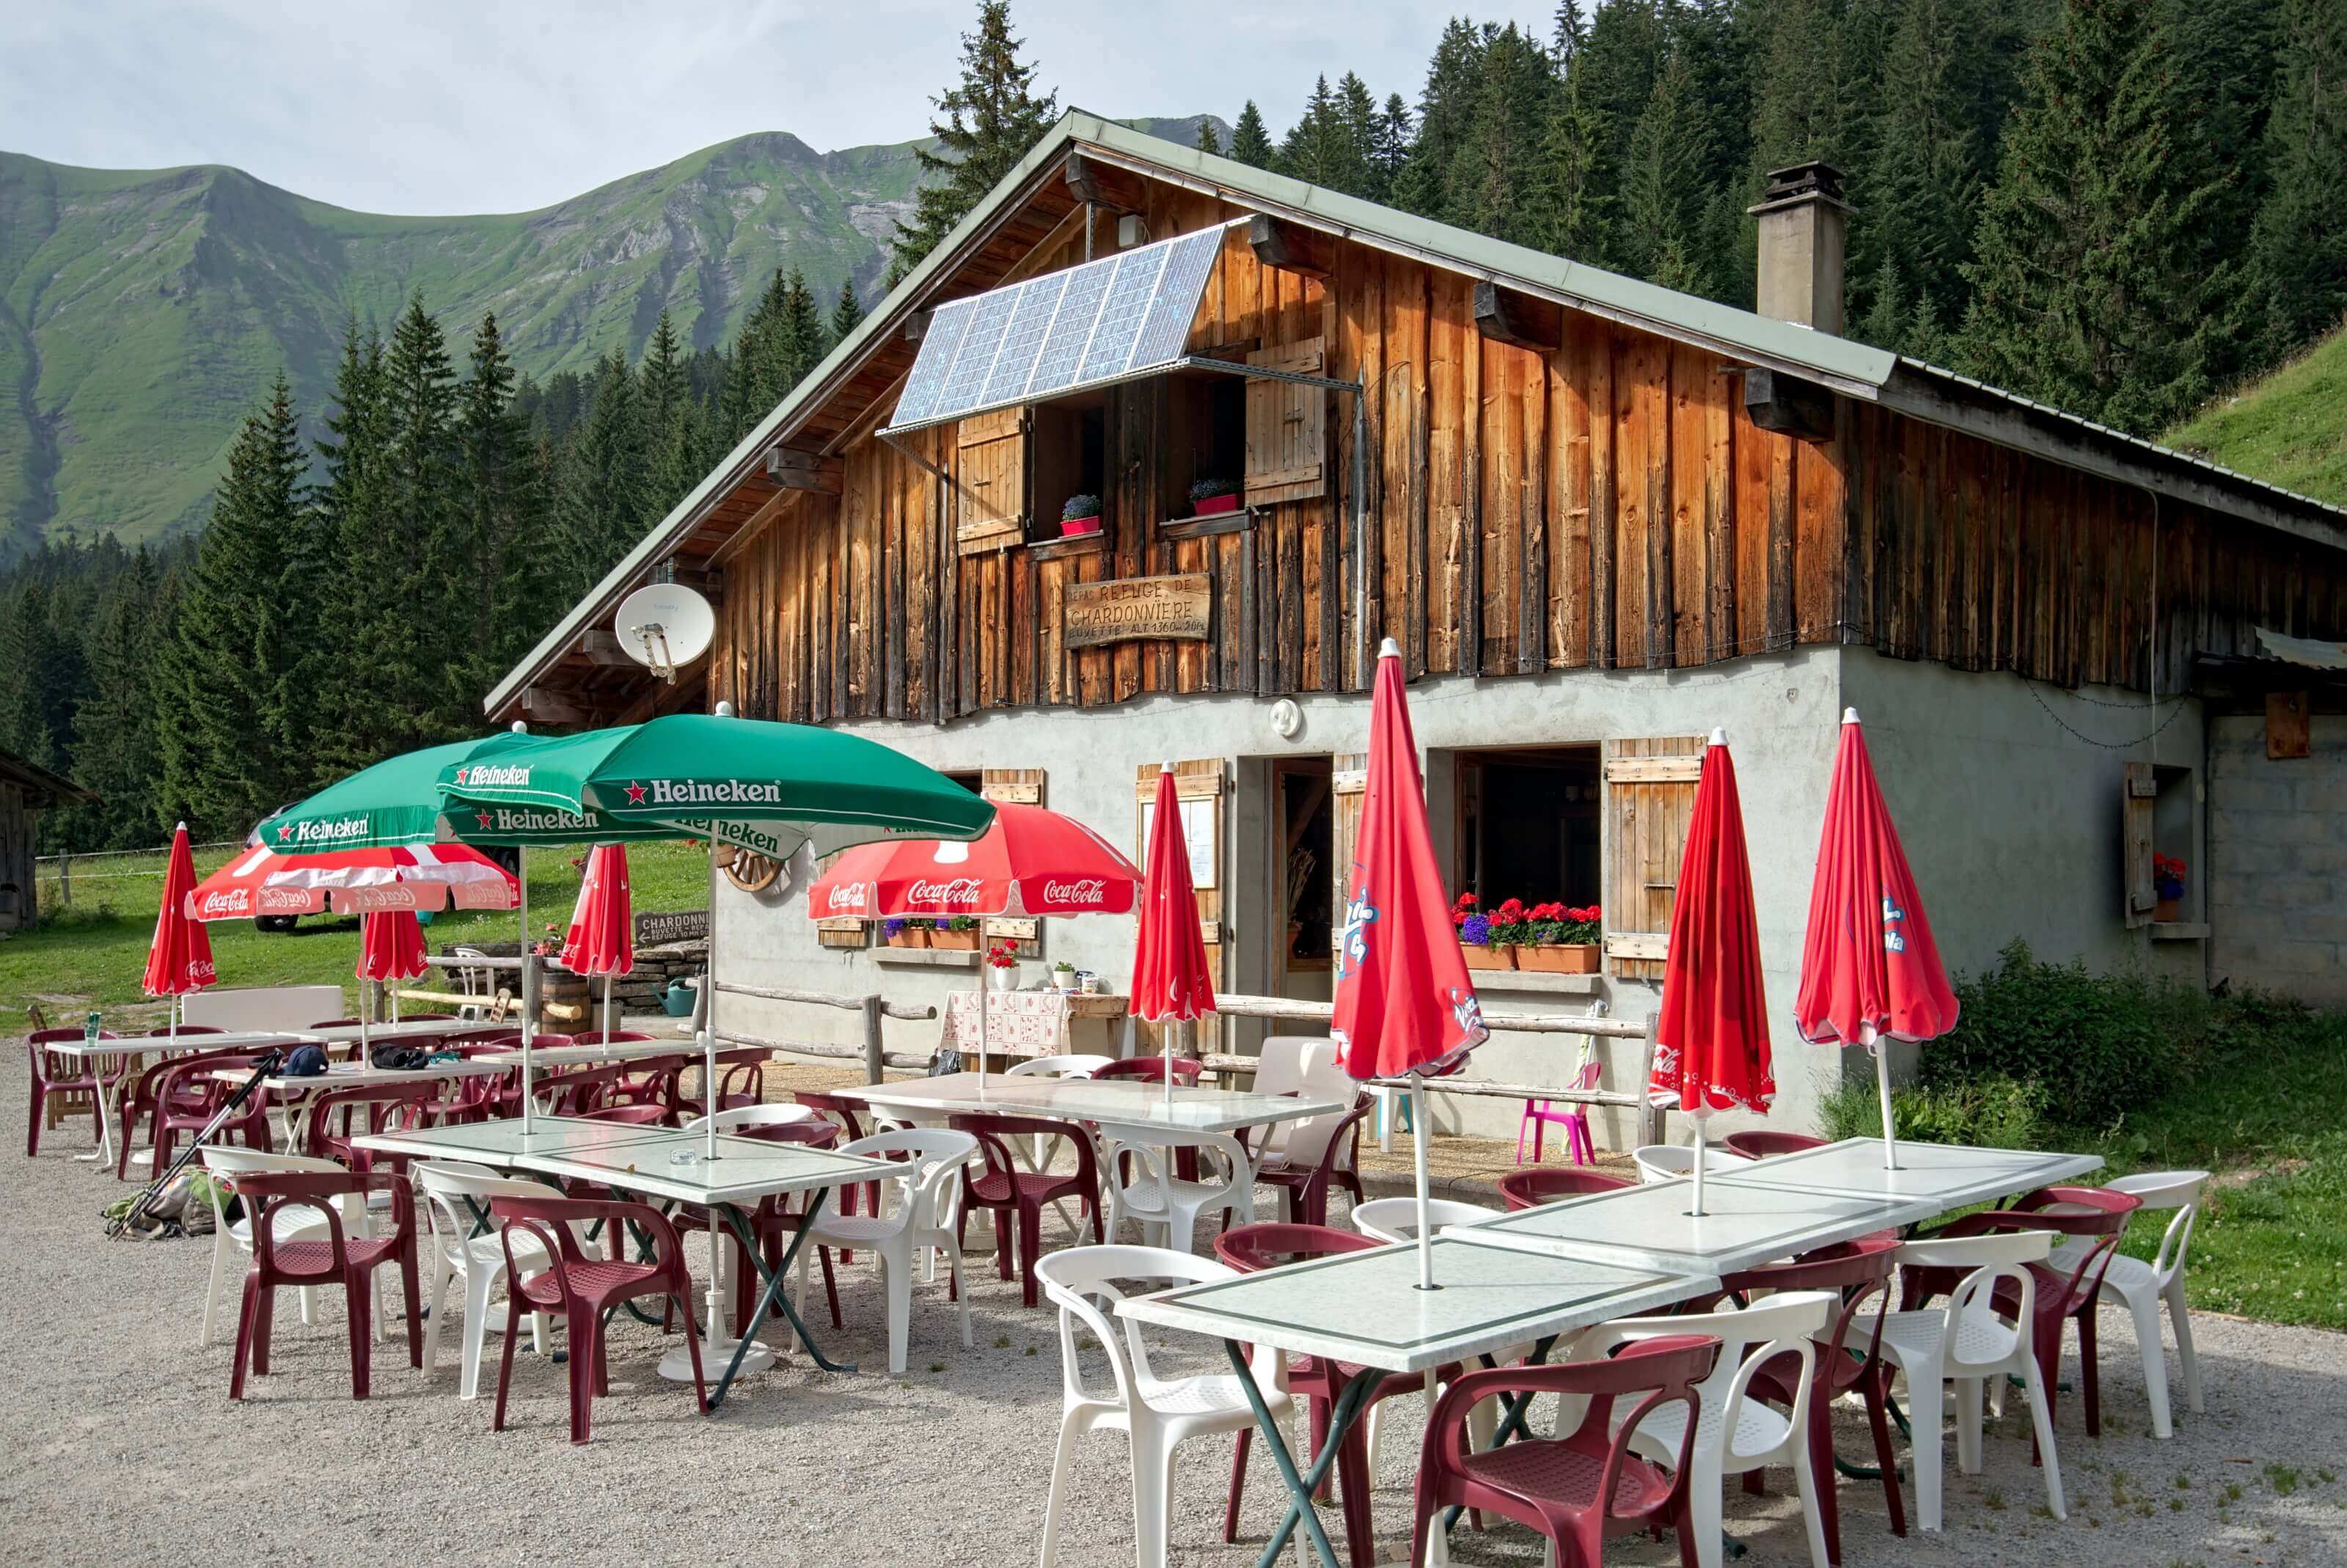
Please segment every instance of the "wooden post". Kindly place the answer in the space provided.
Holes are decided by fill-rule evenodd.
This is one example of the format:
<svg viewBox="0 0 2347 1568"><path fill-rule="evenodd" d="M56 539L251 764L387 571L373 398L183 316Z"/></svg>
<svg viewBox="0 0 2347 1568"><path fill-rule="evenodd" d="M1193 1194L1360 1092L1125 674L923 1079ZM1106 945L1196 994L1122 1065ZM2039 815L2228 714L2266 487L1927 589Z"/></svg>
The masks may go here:
<svg viewBox="0 0 2347 1568"><path fill-rule="evenodd" d="M71 904L70 888L70 852L61 852L59 857L60 886L60 897L61 906L69 908Z"/></svg>
<svg viewBox="0 0 2347 1568"><path fill-rule="evenodd" d="M868 1084L878 1084L883 1081L884 1050L882 1031L883 998L877 992L864 996L860 1001L865 1063Z"/></svg>

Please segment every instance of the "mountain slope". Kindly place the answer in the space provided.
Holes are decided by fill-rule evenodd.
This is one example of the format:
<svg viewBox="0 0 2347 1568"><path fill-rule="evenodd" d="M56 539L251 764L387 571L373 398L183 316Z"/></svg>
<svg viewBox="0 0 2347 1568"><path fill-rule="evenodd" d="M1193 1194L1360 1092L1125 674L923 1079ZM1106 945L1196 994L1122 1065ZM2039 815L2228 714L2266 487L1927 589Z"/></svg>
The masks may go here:
<svg viewBox="0 0 2347 1568"><path fill-rule="evenodd" d="M847 280L869 301L887 268L887 241L918 180L914 142L819 153L786 132L746 135L528 214L415 218L364 214L312 200L220 165L144 171L92 170L0 152L0 560L47 537L151 538L200 523L237 420L282 364L314 428L349 315L388 323L415 288L454 339L495 309L516 362L533 375L584 367L614 348L636 357L663 308L694 345L726 342L776 267L799 266L825 303ZM1171 139L1194 140L1195 118L1137 122Z"/></svg>
<svg viewBox="0 0 2347 1568"><path fill-rule="evenodd" d="M2347 506L2347 329L2341 329L2293 362L2211 405L2164 437L2168 442L2251 476L2334 504Z"/></svg>

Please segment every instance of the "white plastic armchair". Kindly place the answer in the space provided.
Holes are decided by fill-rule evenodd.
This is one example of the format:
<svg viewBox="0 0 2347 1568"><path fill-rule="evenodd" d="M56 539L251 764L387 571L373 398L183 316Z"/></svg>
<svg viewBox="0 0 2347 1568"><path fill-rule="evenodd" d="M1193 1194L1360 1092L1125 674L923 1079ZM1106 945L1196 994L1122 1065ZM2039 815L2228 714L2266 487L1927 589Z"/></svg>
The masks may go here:
<svg viewBox="0 0 2347 1568"><path fill-rule="evenodd" d="M1108 1125L1101 1128L1101 1170L1107 1194L1106 1234L1113 1243L1127 1218L1138 1224L1145 1242L1186 1254L1193 1246L1196 1221L1204 1213L1230 1209L1239 1224L1253 1223L1254 1171L1244 1146L1230 1133ZM1172 1173L1167 1153L1185 1147L1197 1151L1199 1180L1190 1182ZM1131 1154L1130 1168L1120 1155Z"/></svg>
<svg viewBox="0 0 2347 1568"><path fill-rule="evenodd" d="M2020 1231L1942 1240L1924 1239L1902 1244L1898 1255L1901 1266L1970 1269L1942 1305L1881 1315L1880 1354L1905 1374L1909 1391L1918 1513L1922 1530L1939 1532L1942 1522L1942 1440L1938 1391L1945 1380L1956 1384L1958 1460L1966 1474L1980 1471L1983 1386L2008 1374L2021 1378L2029 1400L2050 1509L2056 1519L2067 1518L2044 1380L2032 1339L2036 1281L2026 1265L2045 1262L2056 1235L2045 1231ZM2003 1285L2015 1292L2015 1317L2009 1323L1995 1307L1994 1297ZM1875 1332L1870 1316L1852 1321L1850 1337L1862 1339Z"/></svg>
<svg viewBox="0 0 2347 1568"><path fill-rule="evenodd" d="M1633 1151L1633 1157L1639 1170L1641 1181L1649 1184L1673 1180L1692 1174L1695 1167L1695 1150L1693 1145L1663 1143L1640 1146ZM1754 1163L1715 1145L1706 1145L1705 1168L1707 1173L1740 1168Z"/></svg>
<svg viewBox="0 0 2347 1568"><path fill-rule="evenodd" d="M436 1376L436 1352L444 1322L448 1285L461 1278L465 1295L459 1390L462 1399L477 1398L485 1336L489 1325L491 1295L507 1269L500 1223L488 1216L490 1202L497 1197L544 1198L548 1189L538 1182L499 1176L485 1168L454 1162L421 1162L412 1169L425 1195L431 1234L425 1266L431 1270L430 1311L425 1328L423 1356L426 1377ZM528 1275L546 1259L543 1245L525 1232L516 1232L514 1252ZM546 1317L532 1314L533 1347L544 1352Z"/></svg>
<svg viewBox="0 0 2347 1568"><path fill-rule="evenodd" d="M2195 1414L2206 1409L2187 1305L2185 1266L2201 1192L2210 1173L2204 1171L2166 1171L2116 1178L2105 1184L2106 1189L2137 1196L2142 1211L2174 1211L2155 1258L2149 1262L2120 1254L2109 1257L2100 1287L2105 1296L2116 1296L2131 1312L2144 1369L2156 1438L2169 1439L2173 1430L2169 1389L2159 1327L2160 1306L2165 1303L2176 1339L2187 1399ZM2094 1238L2065 1237L2052 1249L2048 1261L2065 1273L2075 1271L2095 1245Z"/></svg>
<svg viewBox="0 0 2347 1568"><path fill-rule="evenodd" d="M1008 1069L1006 1076L1035 1076L1089 1080L1099 1069L1112 1064L1112 1058L1093 1054L1065 1054L1033 1058L1017 1063ZM1038 1171L1047 1169L1058 1139L1039 1133L1033 1138L1032 1168ZM1061 1215L1072 1230L1078 1228L1061 1204Z"/></svg>
<svg viewBox="0 0 2347 1568"><path fill-rule="evenodd" d="M803 1307L809 1261L815 1245L871 1250L880 1258L886 1288L890 1373L905 1371L915 1257L925 1247L945 1250L958 1310L962 1348L972 1348L973 1339L968 1294L962 1287L962 1260L954 1224L961 1170L979 1157L977 1139L969 1133L942 1129L918 1129L875 1134L851 1143L837 1152L846 1154L884 1157L900 1153L907 1157L883 1187L883 1207L894 1212L873 1215L843 1215L825 1208L810 1225L799 1255L795 1299ZM885 1194L897 1192L893 1204Z"/></svg>
<svg viewBox="0 0 2347 1568"><path fill-rule="evenodd" d="M1394 1196L1369 1200L1351 1208L1350 1220L1355 1228L1374 1240L1389 1244L1417 1240L1419 1205L1414 1196ZM1429 1199L1427 1205L1430 1222L1439 1235L1446 1227L1478 1224L1501 1217L1502 1210L1451 1199Z"/></svg>
<svg viewBox="0 0 2347 1568"><path fill-rule="evenodd" d="M1620 1319L1591 1329L1573 1348L1574 1360L1600 1359L1616 1347L1635 1340L1698 1332L1717 1337L1722 1344L1713 1373L1696 1387L1699 1412L1688 1477L1686 1525L1701 1568L1720 1568L1725 1478L1772 1466L1790 1466L1794 1475L1814 1568L1829 1567L1809 1443L1809 1399L1817 1350L1811 1336L1823 1331L1840 1303L1831 1291L1788 1291L1745 1308L1702 1315ZM1640 1423L1631 1447L1646 1459L1667 1464L1677 1457L1689 1411L1684 1404L1662 1406ZM1752 1378L1769 1360L1794 1356L1801 1364L1790 1410L1781 1411L1747 1395Z"/></svg>
<svg viewBox="0 0 2347 1568"><path fill-rule="evenodd" d="M1236 1277L1235 1271L1214 1260L1159 1248L1111 1245L1079 1246L1045 1256L1035 1266L1048 1298L1060 1308L1064 1405L1044 1517L1039 1568L1051 1568L1078 1442L1087 1431L1123 1430L1130 1440L1137 1568L1164 1568L1168 1551L1168 1516L1174 1450L1194 1438L1248 1430L1255 1424L1251 1409L1235 1371L1170 1378L1156 1374L1136 1323L1112 1324L1110 1315L1122 1296L1115 1281L1205 1283ZM1286 1419L1292 1404L1285 1390L1286 1358L1275 1349L1257 1347L1249 1361L1255 1381L1274 1418ZM1079 1360L1079 1331L1103 1350L1113 1380L1111 1390L1097 1390L1086 1383Z"/></svg>
<svg viewBox="0 0 2347 1568"><path fill-rule="evenodd" d="M713 1122L715 1132L723 1132L742 1128L806 1122L826 1120L821 1112L810 1107L793 1103L761 1102L722 1110L713 1115L693 1118L684 1123L681 1131L687 1134L701 1134L708 1132Z"/></svg>

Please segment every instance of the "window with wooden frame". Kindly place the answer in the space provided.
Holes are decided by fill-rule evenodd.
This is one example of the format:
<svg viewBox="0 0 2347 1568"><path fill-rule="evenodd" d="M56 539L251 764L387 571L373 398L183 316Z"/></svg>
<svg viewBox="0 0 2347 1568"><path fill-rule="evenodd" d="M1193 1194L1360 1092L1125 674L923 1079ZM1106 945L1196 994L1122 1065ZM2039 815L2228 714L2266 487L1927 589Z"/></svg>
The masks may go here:
<svg viewBox="0 0 2347 1568"><path fill-rule="evenodd" d="M1321 496L1326 490L1329 388L1269 377L1249 379L1245 385L1245 501L1251 507ZM1255 351L1245 355L1248 364L1295 374L1323 375L1324 340L1317 338Z"/></svg>
<svg viewBox="0 0 2347 1568"><path fill-rule="evenodd" d="M1664 970L1672 908L1706 738L1690 736L1607 741L1604 749L1606 897L1604 900L1604 949L1613 975L1621 979L1660 980Z"/></svg>
<svg viewBox="0 0 2347 1568"><path fill-rule="evenodd" d="M1167 516L1157 522L1191 524L1181 534L1232 531L1247 526L1245 513L1203 514L1190 494L1194 484L1213 479L1228 483L1242 507L1246 503L1248 383L1235 374L1193 371L1169 375L1167 435L1163 455L1163 496Z"/></svg>
<svg viewBox="0 0 2347 1568"><path fill-rule="evenodd" d="M1184 839L1190 846L1194 885L1209 968L1217 989L1228 982L1224 955L1222 870L1225 839L1226 763L1221 758L1174 762L1177 801L1184 814ZM1161 767L1153 763L1138 768L1133 861L1145 871ZM1209 1014L1196 1022L1194 1044L1201 1054L1216 1050L1220 1036L1216 1015ZM1153 1054L1163 1048L1154 1025L1135 1022L1137 1052Z"/></svg>
<svg viewBox="0 0 2347 1568"><path fill-rule="evenodd" d="M1512 897L1532 906L1554 901L1575 907L1604 901L1600 850L1600 753L1594 745L1460 750L1452 753L1456 816L1453 865L1455 891L1473 891L1487 912Z"/></svg>
<svg viewBox="0 0 2347 1568"><path fill-rule="evenodd" d="M960 554L980 553L1060 537L1062 510L1070 497L1081 493L1102 497L1105 477L1105 417L1102 400L1095 397L1003 410L965 418L958 428L956 542Z"/></svg>
<svg viewBox="0 0 2347 1568"><path fill-rule="evenodd" d="M1044 804L1045 769L991 768L983 770L977 781L978 793L990 802L1038 805ZM1040 959L1043 955L1042 935L1045 924L1041 918L1030 917L991 917L981 923L986 944L1007 940L1015 943L1021 959Z"/></svg>
<svg viewBox="0 0 2347 1568"><path fill-rule="evenodd" d="M2125 926L2129 928L2153 926L2154 936L2195 935L2206 903L2194 870L2199 839L2194 771L2188 767L2128 762L2124 768L2122 823Z"/></svg>

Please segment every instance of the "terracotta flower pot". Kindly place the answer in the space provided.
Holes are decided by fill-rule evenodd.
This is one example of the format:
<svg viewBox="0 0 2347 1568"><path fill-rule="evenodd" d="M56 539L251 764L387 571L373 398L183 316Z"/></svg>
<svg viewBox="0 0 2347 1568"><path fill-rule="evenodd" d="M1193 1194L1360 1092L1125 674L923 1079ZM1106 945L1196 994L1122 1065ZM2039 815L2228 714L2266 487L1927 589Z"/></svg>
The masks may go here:
<svg viewBox="0 0 2347 1568"><path fill-rule="evenodd" d="M974 951L979 950L980 933L976 927L962 931L938 930L933 928L929 934L928 944L932 948L948 950Z"/></svg>
<svg viewBox="0 0 2347 1568"><path fill-rule="evenodd" d="M1515 948L1516 968L1522 970L1571 974L1595 973L1598 967L1598 948L1593 944L1539 944Z"/></svg>
<svg viewBox="0 0 2347 1568"><path fill-rule="evenodd" d="M894 948L925 948L929 945L928 938L931 933L928 927L913 925L908 925L897 933L887 938L887 945Z"/></svg>
<svg viewBox="0 0 2347 1568"><path fill-rule="evenodd" d="M1235 493L1222 496L1208 497L1194 503L1194 516L1207 516L1229 513L1239 509L1242 497Z"/></svg>
<svg viewBox="0 0 2347 1568"><path fill-rule="evenodd" d="M1096 535L1101 531L1101 518L1097 515L1089 518L1063 519L1061 524L1062 537L1081 537Z"/></svg>
<svg viewBox="0 0 2347 1568"><path fill-rule="evenodd" d="M1468 968L1486 970L1512 970L1517 968L1514 958L1515 948L1504 946L1483 946L1461 943Z"/></svg>
<svg viewBox="0 0 2347 1568"><path fill-rule="evenodd" d="M2175 898L2161 898L2157 901L2153 917L2155 922L2165 924L2180 922L2183 918L2180 897Z"/></svg>

